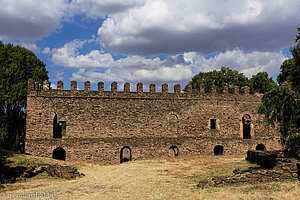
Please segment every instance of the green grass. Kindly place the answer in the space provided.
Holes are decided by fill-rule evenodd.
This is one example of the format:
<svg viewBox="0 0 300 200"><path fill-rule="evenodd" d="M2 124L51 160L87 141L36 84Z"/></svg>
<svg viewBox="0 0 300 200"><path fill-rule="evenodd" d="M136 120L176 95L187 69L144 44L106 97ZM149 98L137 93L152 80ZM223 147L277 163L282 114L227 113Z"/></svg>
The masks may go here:
<svg viewBox="0 0 300 200"><path fill-rule="evenodd" d="M242 191L247 194L252 194L258 190L262 190L275 192L281 191L281 190L280 186L276 183L267 184L259 183L251 183L249 187L244 188Z"/></svg>
<svg viewBox="0 0 300 200"><path fill-rule="evenodd" d="M197 182L200 180L211 180L213 176L230 176L234 175L233 170L236 169L244 170L249 168L250 167L258 167L258 165L251 163L245 160L244 160L240 162L228 163L225 168L222 164L218 165L205 167L204 169L200 169L196 171L187 177L185 178L189 178L187 179ZM204 172L205 170L205 174Z"/></svg>
<svg viewBox="0 0 300 200"><path fill-rule="evenodd" d="M31 179L49 179L50 180L61 179L63 179L55 176L51 176L46 172L42 172L44 173L41 173Z"/></svg>
<svg viewBox="0 0 300 200"><path fill-rule="evenodd" d="M6 159L6 160L10 167L11 166L30 166L35 166L48 165L41 159L29 159L23 154L10 154Z"/></svg>

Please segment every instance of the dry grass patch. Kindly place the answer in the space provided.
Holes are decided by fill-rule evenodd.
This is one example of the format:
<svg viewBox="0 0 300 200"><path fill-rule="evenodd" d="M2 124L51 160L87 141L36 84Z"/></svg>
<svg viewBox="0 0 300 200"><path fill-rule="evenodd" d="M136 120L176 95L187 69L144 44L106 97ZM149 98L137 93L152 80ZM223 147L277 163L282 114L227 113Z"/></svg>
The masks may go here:
<svg viewBox="0 0 300 200"><path fill-rule="evenodd" d="M70 180L45 178L41 175L27 181L8 185L4 188L4 192L18 193L49 192L57 194L58 199L291 199L295 199L300 196L299 187L299 182L273 183L239 184L229 186L213 187L202 189L196 187L197 181L205 179L211 179L212 176L225 175L232 175L235 168L244 169L257 166L248 162L244 159L244 155L238 156L195 156L172 158L156 158L137 160L121 164L105 166L87 163L75 163L81 172L87 176L74 180ZM58 162L52 159L42 159L45 162ZM24 156L28 159L41 159L36 157L28 156ZM62 164L73 164L69 162L58 161Z"/></svg>

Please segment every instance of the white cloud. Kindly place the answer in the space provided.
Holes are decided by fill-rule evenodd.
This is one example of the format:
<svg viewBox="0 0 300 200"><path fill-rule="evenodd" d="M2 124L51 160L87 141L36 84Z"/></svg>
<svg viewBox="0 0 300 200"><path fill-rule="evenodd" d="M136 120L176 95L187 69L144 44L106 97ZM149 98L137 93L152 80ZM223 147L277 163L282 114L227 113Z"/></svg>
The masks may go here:
<svg viewBox="0 0 300 200"><path fill-rule="evenodd" d="M78 53L81 48L82 50L83 45L87 43L94 42L96 40L92 39L90 40L74 40L70 42L65 44L62 48L55 48L51 50L48 48L43 52L47 53L51 53L52 55L52 60L56 65L60 65L65 67L74 68L91 68L102 67L106 68L108 66L114 61L111 55L106 53L102 53L101 51L97 50L93 50L87 54L83 55Z"/></svg>
<svg viewBox="0 0 300 200"><path fill-rule="evenodd" d="M129 55L141 55L174 54L193 51L200 52L206 55L216 52L224 52L238 48L253 51L270 51L279 50L287 46L294 40L300 19L299 11L300 9L300 0L269 0L261 1L253 0L243 1L231 0L225 1L213 0L209 1L203 0L147 0L145 4L141 6L133 7L125 12L116 13L109 16L98 30L98 34L101 40L101 45L111 52Z"/></svg>
<svg viewBox="0 0 300 200"><path fill-rule="evenodd" d="M57 85L56 85L52 83L51 82L51 86L49 86L53 89L57 89Z"/></svg>
<svg viewBox="0 0 300 200"><path fill-rule="evenodd" d="M77 68L78 70L71 75L73 80L97 82L99 81L108 82L117 81L120 85L126 82L135 83L142 82L145 84L154 83L161 84L165 82L173 84L178 83L184 85L196 74L202 71L206 72L217 69L223 66L226 66L239 71L250 77L258 72L265 71L272 75L278 73L283 60L286 58L282 52L269 52L255 51L247 53L239 49L229 50L207 59L199 53L195 52L189 52L182 54L171 56L165 60L158 58L146 58L139 56L130 56L116 60L114 60L112 55L108 53L104 53L99 50L94 50L86 54L79 54L80 50L84 44L92 40L75 40L66 44L61 48L51 50L53 62L57 65L70 68Z"/></svg>
<svg viewBox="0 0 300 200"><path fill-rule="evenodd" d="M58 28L60 27L62 19L63 19L65 10L68 4L68 0L26 0L18 1L4 0L0 0L0 40L4 40L9 41L18 40L24 42L32 42L47 36Z"/></svg>
<svg viewBox="0 0 300 200"><path fill-rule="evenodd" d="M55 72L54 77L55 75L56 80L63 80L64 74L64 72Z"/></svg>
<svg viewBox="0 0 300 200"><path fill-rule="evenodd" d="M40 49L36 44L30 43L22 43L20 44L16 43L14 44L19 45L36 53L40 51Z"/></svg>
<svg viewBox="0 0 300 200"><path fill-rule="evenodd" d="M4 0L0 0L0 40L7 41L13 41L17 40L21 42L31 43L48 36L53 32L57 31L62 26L62 22L69 19L72 23L72 19L75 15L82 14L92 18L99 17L105 18L106 16L121 12L125 12L127 10L144 4L144 0L65 0Z"/></svg>
<svg viewBox="0 0 300 200"><path fill-rule="evenodd" d="M44 54L49 54L50 53L50 49L51 48L47 47L43 49L42 52Z"/></svg>
<svg viewBox="0 0 300 200"><path fill-rule="evenodd" d="M235 49L231 51L226 51L225 53L221 53L214 57L213 58L205 59L204 58L200 59L195 55L196 65L202 66L202 70L207 72L212 70L217 69L223 66L226 66L236 70L243 73L248 77L250 77L255 74L259 72L265 71L272 75L273 75L279 72L281 64L286 58L283 52L265 52L255 51L248 53L246 53L238 49Z"/></svg>
<svg viewBox="0 0 300 200"><path fill-rule="evenodd" d="M207 55L213 52L223 52L237 48L247 51L271 51L278 50L289 45L293 41L296 34L296 29L299 25L300 17L298 13L300 9L300 0L266 0L262 1L254 0L243 1L231 0L225 1L213 0L209 1L203 0L91 0L46 0L42 1L36 0L24 0L20 1L0 0L0 40L9 41L18 40L22 43L32 43L49 35L61 27L64 20L75 15L82 14L94 18L100 17L106 19L98 31L101 44L108 52L130 55L138 55L175 54L194 51ZM93 57L100 52L94 52ZM94 66L97 63L89 63Z"/></svg>

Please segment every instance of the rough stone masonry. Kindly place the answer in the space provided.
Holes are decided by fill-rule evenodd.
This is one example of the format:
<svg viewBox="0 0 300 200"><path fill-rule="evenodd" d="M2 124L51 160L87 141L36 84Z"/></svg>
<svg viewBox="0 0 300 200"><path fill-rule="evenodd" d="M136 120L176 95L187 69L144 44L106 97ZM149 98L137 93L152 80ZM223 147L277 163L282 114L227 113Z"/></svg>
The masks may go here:
<svg viewBox="0 0 300 200"><path fill-rule="evenodd" d="M247 160L253 163L260 165L260 167L251 168L243 170L237 169L233 170L234 175L230 176L215 176L210 180L200 180L197 186L202 189L208 186L213 186L230 184L239 183L244 183L267 182L281 181L296 180L300 180L300 161L294 158L287 158L283 157L283 151L272 151L252 150L247 151Z"/></svg>
<svg viewBox="0 0 300 200"><path fill-rule="evenodd" d="M199 87L199 92L193 92L190 84L184 94L178 84L174 86L174 92L170 93L167 84L163 84L161 92L157 92L154 84L150 85L149 92L144 92L142 83L137 83L137 91L131 92L129 83L124 84L124 91L117 91L117 82L112 82L110 91L104 91L104 82L98 82L98 91L90 91L90 82L84 82L84 90L77 90L77 82L71 81L71 90L64 90L62 81L57 82L57 89L51 89L49 81L44 81L43 85L36 83L30 79L28 83L26 136L25 152L32 155L55 158L65 160L78 160L94 162L101 164L110 164L123 162L146 157L155 157L167 155L172 156L210 154L220 155L225 154L245 154L249 149L268 150L276 150L281 148L279 141L279 134L276 128L266 129L260 122L263 117L257 114L257 108L262 96L258 94L249 94L249 87L243 87L244 94L239 93L240 88L234 86L234 94L227 93L229 89L225 87L222 93L216 93L215 86L212 86L212 93L205 93L203 85Z"/></svg>

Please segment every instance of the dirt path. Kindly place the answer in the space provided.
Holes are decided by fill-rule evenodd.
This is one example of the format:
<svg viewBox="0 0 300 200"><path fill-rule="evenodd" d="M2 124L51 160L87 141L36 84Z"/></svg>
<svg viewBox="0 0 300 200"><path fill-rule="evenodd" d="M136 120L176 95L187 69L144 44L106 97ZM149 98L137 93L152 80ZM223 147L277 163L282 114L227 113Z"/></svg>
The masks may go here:
<svg viewBox="0 0 300 200"><path fill-rule="evenodd" d="M210 156L206 157L191 157L165 158L142 160L138 160L121 164L108 166L103 166L92 164L87 164L79 165L79 171L85 173L85 177L74 180L64 180L60 179L36 177L25 182L21 182L11 185L7 185L3 192L17 194L25 194L38 192L40 194L49 192L49 194L56 194L58 199L143 199L272 199L297 199L300 195L299 182L276 183L262 184L250 184L227 186L212 188L207 188L203 190L197 188L196 185L200 179L208 179L216 175L231 175L233 169L237 168L244 169L254 165L250 164L245 161L244 156Z"/></svg>

